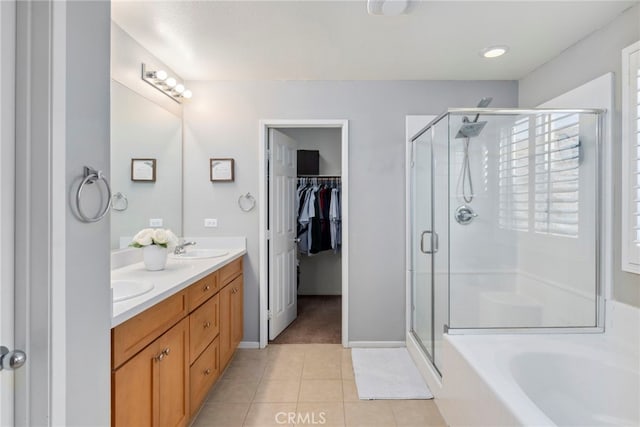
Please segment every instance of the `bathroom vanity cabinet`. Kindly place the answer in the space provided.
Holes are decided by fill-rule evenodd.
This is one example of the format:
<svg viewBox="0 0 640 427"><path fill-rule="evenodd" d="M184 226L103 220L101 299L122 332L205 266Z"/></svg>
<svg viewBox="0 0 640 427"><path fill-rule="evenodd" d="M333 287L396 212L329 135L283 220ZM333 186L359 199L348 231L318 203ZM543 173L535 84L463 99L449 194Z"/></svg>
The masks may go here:
<svg viewBox="0 0 640 427"><path fill-rule="evenodd" d="M112 329L112 426L117 427L177 427L186 426L198 410L208 392L228 363L242 338L243 328L243 295L242 258L238 258L189 286Z"/></svg>

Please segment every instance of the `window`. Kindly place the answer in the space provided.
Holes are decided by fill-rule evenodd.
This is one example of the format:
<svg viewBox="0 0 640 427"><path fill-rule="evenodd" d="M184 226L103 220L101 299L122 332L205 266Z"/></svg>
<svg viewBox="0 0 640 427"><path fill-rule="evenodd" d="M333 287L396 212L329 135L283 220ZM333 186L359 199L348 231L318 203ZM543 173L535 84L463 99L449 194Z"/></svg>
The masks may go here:
<svg viewBox="0 0 640 427"><path fill-rule="evenodd" d="M622 216L622 269L631 272L640 273L640 41L622 50L622 111L623 115L622 148Z"/></svg>
<svg viewBox="0 0 640 427"><path fill-rule="evenodd" d="M574 238L578 237L580 148L579 133L579 114L569 113L541 114L516 118L512 126L504 131L500 137L499 170L499 226L505 229L523 231L533 230L536 234L550 234Z"/></svg>

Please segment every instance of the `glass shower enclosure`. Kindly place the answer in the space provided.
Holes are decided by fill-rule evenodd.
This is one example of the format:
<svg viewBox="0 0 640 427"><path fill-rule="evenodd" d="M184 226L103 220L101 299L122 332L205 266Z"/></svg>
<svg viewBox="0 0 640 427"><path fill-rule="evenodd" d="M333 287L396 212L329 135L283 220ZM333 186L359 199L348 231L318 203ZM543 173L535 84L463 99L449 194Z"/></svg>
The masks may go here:
<svg viewBox="0 0 640 427"><path fill-rule="evenodd" d="M600 239L600 150L603 112L599 110L499 109L451 109L438 117L410 139L411 161L411 332L437 370L441 365L443 334L470 333L593 332L602 331L603 300L601 296Z"/></svg>

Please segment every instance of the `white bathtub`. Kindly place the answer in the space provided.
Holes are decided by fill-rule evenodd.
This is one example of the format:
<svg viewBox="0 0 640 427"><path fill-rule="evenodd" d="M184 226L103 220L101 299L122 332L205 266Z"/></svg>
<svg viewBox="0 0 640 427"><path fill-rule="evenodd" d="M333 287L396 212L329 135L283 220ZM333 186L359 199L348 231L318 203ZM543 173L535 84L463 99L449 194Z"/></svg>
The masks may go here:
<svg viewBox="0 0 640 427"><path fill-rule="evenodd" d="M638 310L622 308L627 313L619 318L625 331L623 335L610 332L603 334L511 335L467 335L445 336L442 387L436 394L437 402L449 426L488 426L511 425L534 426L640 426L640 378L639 321Z"/></svg>

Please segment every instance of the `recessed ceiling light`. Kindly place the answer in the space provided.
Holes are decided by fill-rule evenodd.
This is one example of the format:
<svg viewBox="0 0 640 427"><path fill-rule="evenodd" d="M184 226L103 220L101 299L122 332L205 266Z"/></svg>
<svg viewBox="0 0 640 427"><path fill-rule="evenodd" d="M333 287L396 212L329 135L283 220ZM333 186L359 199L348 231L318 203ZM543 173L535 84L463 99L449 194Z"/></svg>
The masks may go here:
<svg viewBox="0 0 640 427"><path fill-rule="evenodd" d="M367 0L367 9L369 14L374 15L395 16L403 14L407 11L409 4L409 0Z"/></svg>
<svg viewBox="0 0 640 427"><path fill-rule="evenodd" d="M502 46L492 46L485 48L480 51L480 55L484 57L485 58L496 58L501 56L505 54L509 50L508 46L500 45Z"/></svg>

